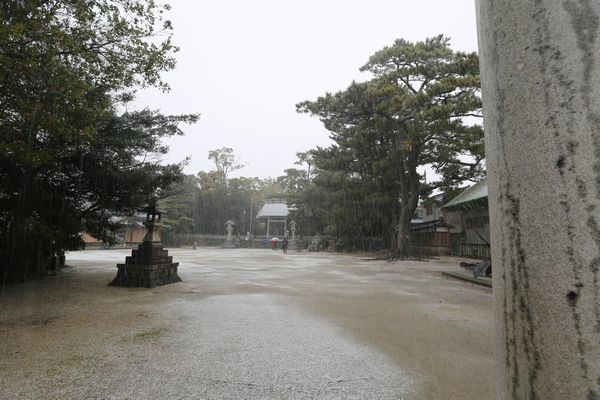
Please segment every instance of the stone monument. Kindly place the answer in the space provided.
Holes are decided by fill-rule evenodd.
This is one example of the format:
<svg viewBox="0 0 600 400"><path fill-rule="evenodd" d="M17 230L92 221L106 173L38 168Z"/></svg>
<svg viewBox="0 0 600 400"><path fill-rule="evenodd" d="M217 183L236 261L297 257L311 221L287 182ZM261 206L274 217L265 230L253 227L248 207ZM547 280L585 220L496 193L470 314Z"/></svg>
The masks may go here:
<svg viewBox="0 0 600 400"><path fill-rule="evenodd" d="M297 245L295 236L296 226L296 222L292 220L290 223L290 227L291 237L289 241L288 249L294 250L297 249Z"/></svg>
<svg viewBox="0 0 600 400"><path fill-rule="evenodd" d="M233 227L235 224L233 220L229 220L225 222L227 233L227 237L225 242L223 246L225 248L232 248L234 247L233 242L232 231L233 233Z"/></svg>
<svg viewBox="0 0 600 400"><path fill-rule="evenodd" d="M321 235L317 233L312 239L310 244L308 250L312 252L318 252L320 251L322 239Z"/></svg>
<svg viewBox="0 0 600 400"><path fill-rule="evenodd" d="M110 286L139 287L151 288L172 283L180 282L181 280L177 273L177 268L180 263L172 263L172 256L168 256L168 251L163 249L160 236L161 220L161 214L163 213L156 208L156 199L150 203L146 210L147 214L146 218L145 225L148 230L144 238L143 243L139 245L137 250L132 250L132 255L127 257L125 263L117 265L118 270L116 278L109 284Z"/></svg>

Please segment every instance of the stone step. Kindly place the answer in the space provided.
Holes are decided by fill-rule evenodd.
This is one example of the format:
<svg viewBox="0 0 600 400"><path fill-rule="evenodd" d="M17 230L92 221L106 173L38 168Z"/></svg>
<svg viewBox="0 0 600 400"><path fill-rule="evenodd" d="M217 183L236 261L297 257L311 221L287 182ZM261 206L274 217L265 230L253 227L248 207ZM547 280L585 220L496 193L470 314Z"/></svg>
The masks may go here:
<svg viewBox="0 0 600 400"><path fill-rule="evenodd" d="M178 262L170 263L148 264L144 265L138 264L117 264L117 267L119 270L122 269L130 271L136 270L137 271L150 271L155 270L166 269L176 267L180 264Z"/></svg>
<svg viewBox="0 0 600 400"><path fill-rule="evenodd" d="M167 264L172 263L173 257L171 256L157 256L137 255L135 256L127 256L126 259L125 264L146 265L163 264Z"/></svg>

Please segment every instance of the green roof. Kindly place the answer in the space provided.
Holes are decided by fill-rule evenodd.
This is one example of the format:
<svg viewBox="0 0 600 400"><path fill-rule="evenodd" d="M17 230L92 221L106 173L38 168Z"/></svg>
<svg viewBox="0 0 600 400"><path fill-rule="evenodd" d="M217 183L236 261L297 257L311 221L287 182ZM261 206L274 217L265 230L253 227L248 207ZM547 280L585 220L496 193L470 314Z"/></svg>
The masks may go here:
<svg viewBox="0 0 600 400"><path fill-rule="evenodd" d="M443 208L455 208L468 207L467 203L476 202L474 201L480 200L487 199L488 194L487 181L484 177L484 179L472 186L466 189L460 194L452 200L443 206Z"/></svg>

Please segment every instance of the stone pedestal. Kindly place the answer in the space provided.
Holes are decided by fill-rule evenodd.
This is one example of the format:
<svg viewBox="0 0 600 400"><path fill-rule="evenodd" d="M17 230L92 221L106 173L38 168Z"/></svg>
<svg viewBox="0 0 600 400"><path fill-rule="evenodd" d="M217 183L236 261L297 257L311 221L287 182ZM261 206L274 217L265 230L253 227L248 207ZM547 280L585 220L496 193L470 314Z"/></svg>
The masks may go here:
<svg viewBox="0 0 600 400"><path fill-rule="evenodd" d="M177 273L177 268L179 264L172 262L172 256L168 256L168 251L163 249L162 243L143 242L137 249L132 251L132 256L126 257L125 264L117 264L118 271L117 276L110 284L111 286L140 287L152 288L158 286L173 283L180 282L181 280Z"/></svg>
<svg viewBox="0 0 600 400"><path fill-rule="evenodd" d="M180 282L181 280L177 273L177 268L179 264L172 262L172 256L168 256L168 251L163 248L160 237L160 213L157 221L156 215L149 214L145 224L148 230L143 243L139 245L138 250L132 250L132 255L127 257L125 263L117 265L118 270L116 278L109 284L110 286L139 287L151 288L172 283Z"/></svg>

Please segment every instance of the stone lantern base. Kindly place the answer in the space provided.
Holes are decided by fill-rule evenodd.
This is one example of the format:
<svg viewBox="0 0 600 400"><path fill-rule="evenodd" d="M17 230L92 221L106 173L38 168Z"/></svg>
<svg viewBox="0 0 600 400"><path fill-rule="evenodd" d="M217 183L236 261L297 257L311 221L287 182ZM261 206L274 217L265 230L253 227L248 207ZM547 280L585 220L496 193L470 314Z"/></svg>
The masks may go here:
<svg viewBox="0 0 600 400"><path fill-rule="evenodd" d="M139 287L152 288L158 286L182 281L177 272L178 263L172 263L172 256L168 256L168 251L163 249L160 237L161 219L162 212L156 209L155 204L151 204L148 209L145 225L148 230L144 238L143 243L139 245L137 250L132 250L132 255L127 257L125 263L117 265L118 270L116 278L108 286Z"/></svg>
<svg viewBox="0 0 600 400"><path fill-rule="evenodd" d="M179 263L172 263L172 256L168 256L168 251L163 249L162 243L158 242L144 242L138 246L138 250L132 250L132 255L127 257L125 263L117 265L118 270L116 278L108 286L137 287L153 288L155 287L172 283L180 282L181 280L177 273L177 268Z"/></svg>

